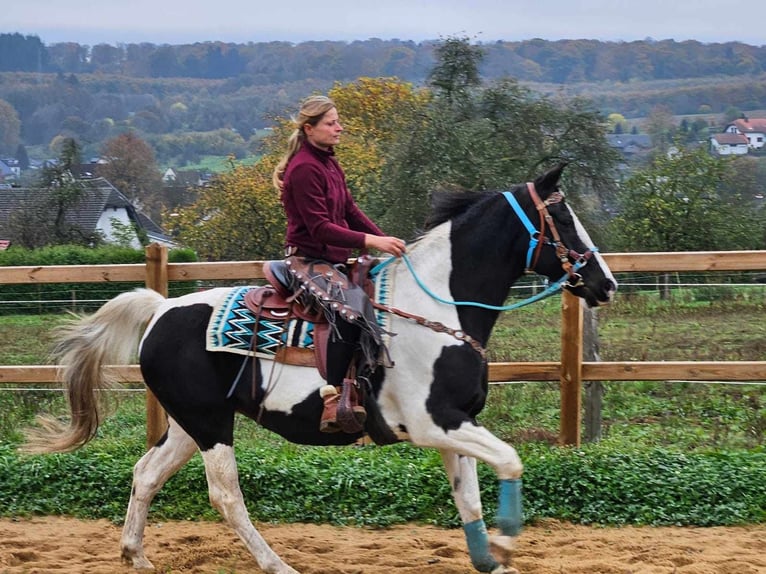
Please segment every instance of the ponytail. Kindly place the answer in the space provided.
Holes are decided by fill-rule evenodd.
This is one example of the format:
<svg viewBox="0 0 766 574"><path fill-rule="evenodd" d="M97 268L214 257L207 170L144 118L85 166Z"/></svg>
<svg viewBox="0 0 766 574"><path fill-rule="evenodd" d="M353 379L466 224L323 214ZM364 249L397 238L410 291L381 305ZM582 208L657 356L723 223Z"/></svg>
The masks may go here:
<svg viewBox="0 0 766 574"><path fill-rule="evenodd" d="M284 184L284 176L288 163L300 148L305 137L302 128L296 128L288 139L287 146L287 150L278 163L273 173L272 180L273 184L277 190L282 191Z"/></svg>

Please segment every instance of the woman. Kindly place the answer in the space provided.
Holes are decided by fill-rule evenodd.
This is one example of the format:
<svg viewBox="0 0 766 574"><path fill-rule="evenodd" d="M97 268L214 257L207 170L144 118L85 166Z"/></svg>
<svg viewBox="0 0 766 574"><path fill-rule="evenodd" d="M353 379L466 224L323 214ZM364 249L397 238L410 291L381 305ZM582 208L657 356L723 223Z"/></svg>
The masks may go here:
<svg viewBox="0 0 766 574"><path fill-rule="evenodd" d="M333 153L343 131L335 105L330 98L316 95L302 101L294 131L289 138L287 151L275 169L273 177L274 185L279 191L287 219L286 250L288 256L296 256L316 263L326 262L335 267L333 273L340 273L336 266L342 266L357 249L373 249L399 257L405 252L404 240L384 234L356 205L346 185L344 173ZM336 278L312 277L312 282L317 280L319 290L329 294L343 285L343 293L334 299L343 301L342 306L322 304L333 326L328 343L327 360L327 386L322 389L325 408L320 425L321 431L332 432L339 430L335 417L341 387L358 349L362 349L368 364L375 360L372 355L380 345L379 329L375 322L370 303L360 288L349 287L345 275ZM363 418L364 412L361 406L354 410Z"/></svg>

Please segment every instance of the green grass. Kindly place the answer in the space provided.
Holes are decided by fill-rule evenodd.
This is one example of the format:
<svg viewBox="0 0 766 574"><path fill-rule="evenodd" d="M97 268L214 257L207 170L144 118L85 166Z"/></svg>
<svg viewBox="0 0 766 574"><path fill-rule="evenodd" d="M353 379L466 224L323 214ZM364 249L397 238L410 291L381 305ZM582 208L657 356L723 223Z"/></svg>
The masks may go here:
<svg viewBox="0 0 766 574"><path fill-rule="evenodd" d="M211 156L203 156L199 162L187 164L177 169L184 171L190 171L194 170L203 172L220 173L231 171L231 160L225 156ZM242 159L233 159L234 165L251 165L257 162L261 156L249 156Z"/></svg>
<svg viewBox="0 0 766 574"><path fill-rule="evenodd" d="M762 287L759 295L716 301L700 301L688 292L676 293L671 300L662 301L652 292L618 298L614 304L596 311L599 323L600 359L606 361L661 361L665 360L714 361L762 361L766 355L766 327ZM709 384L686 382L606 382L603 406L603 441L608 444L658 446L688 451L715 448L745 449L763 445L766 438L766 387L753 385ZM493 387L488 405L480 419L486 426L509 442L539 441L554 444L557 439L559 420L559 383L528 383ZM560 299L551 299L502 315L490 341L491 361L558 361L560 352Z"/></svg>
<svg viewBox="0 0 766 574"><path fill-rule="evenodd" d="M766 430L766 386L637 381L604 383L603 420L603 441L607 444L672 448L683 451L710 449L745 449L764 445ZM598 310L601 360L686 360L762 360L766 354L766 329L763 300L756 297L702 303L683 295L664 302L651 293L619 298L612 306ZM556 444L559 425L559 383L532 382L512 385L493 385L480 422L510 443L538 442ZM491 361L557 361L560 353L560 299L556 297L501 315L489 346ZM68 319L66 315L21 315L0 317L0 365L45 364L53 327ZM13 434L40 409L53 409L63 413L64 404L58 392L38 390L18 392L0 392L0 405L5 413L0 426L0 437ZM120 419L107 419L105 432L113 425L143 434L143 394L119 393L114 396L123 404ZM237 422L239 440L281 442L245 418Z"/></svg>

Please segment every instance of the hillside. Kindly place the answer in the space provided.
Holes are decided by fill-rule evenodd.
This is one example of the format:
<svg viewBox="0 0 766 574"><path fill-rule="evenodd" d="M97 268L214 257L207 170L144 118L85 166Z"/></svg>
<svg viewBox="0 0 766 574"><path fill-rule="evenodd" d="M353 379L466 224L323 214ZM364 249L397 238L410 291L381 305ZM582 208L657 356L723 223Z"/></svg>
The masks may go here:
<svg viewBox="0 0 766 574"><path fill-rule="evenodd" d="M102 142L129 128L151 143L161 161L197 162L201 154L247 156L257 144L256 130L271 126L273 118L291 113L297 101L309 93L328 90L335 82L349 82L361 77L388 76L423 86L434 63L434 42L382 41L332 42L227 44L208 42L175 46L144 44L86 46L68 43L45 46L36 37L0 33L0 77L0 99L13 107L21 126L17 143L7 143L0 153L13 154L18 143L47 152L47 146L58 136L74 137L85 145L85 156L97 154ZM696 42L601 42L586 40L547 41L533 40L480 45L485 55L480 68L485 84L510 76L534 92L555 98L584 97L605 114L618 113L631 120L648 116L657 105L676 115L721 114L731 109L747 111L766 108L766 48L737 43L707 44ZM186 142L197 134L212 134L219 147L205 152L193 151ZM173 151L186 149L188 158Z"/></svg>

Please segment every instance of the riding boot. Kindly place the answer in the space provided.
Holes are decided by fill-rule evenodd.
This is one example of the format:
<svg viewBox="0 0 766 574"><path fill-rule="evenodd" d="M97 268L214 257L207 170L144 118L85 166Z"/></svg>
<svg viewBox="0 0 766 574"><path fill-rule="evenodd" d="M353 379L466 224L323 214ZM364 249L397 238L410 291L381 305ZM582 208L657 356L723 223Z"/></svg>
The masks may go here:
<svg viewBox="0 0 766 574"><path fill-rule="evenodd" d="M320 421L320 431L331 433L343 430L338 423L337 413L342 391L346 387L350 396L353 416L361 425L367 416L364 407L358 403L358 395L355 388L356 381L350 380L344 381L356 352L360 330L358 326L339 320L336 325L338 332L332 335L328 341L327 352L327 380L328 384L319 390L324 403L324 409Z"/></svg>

